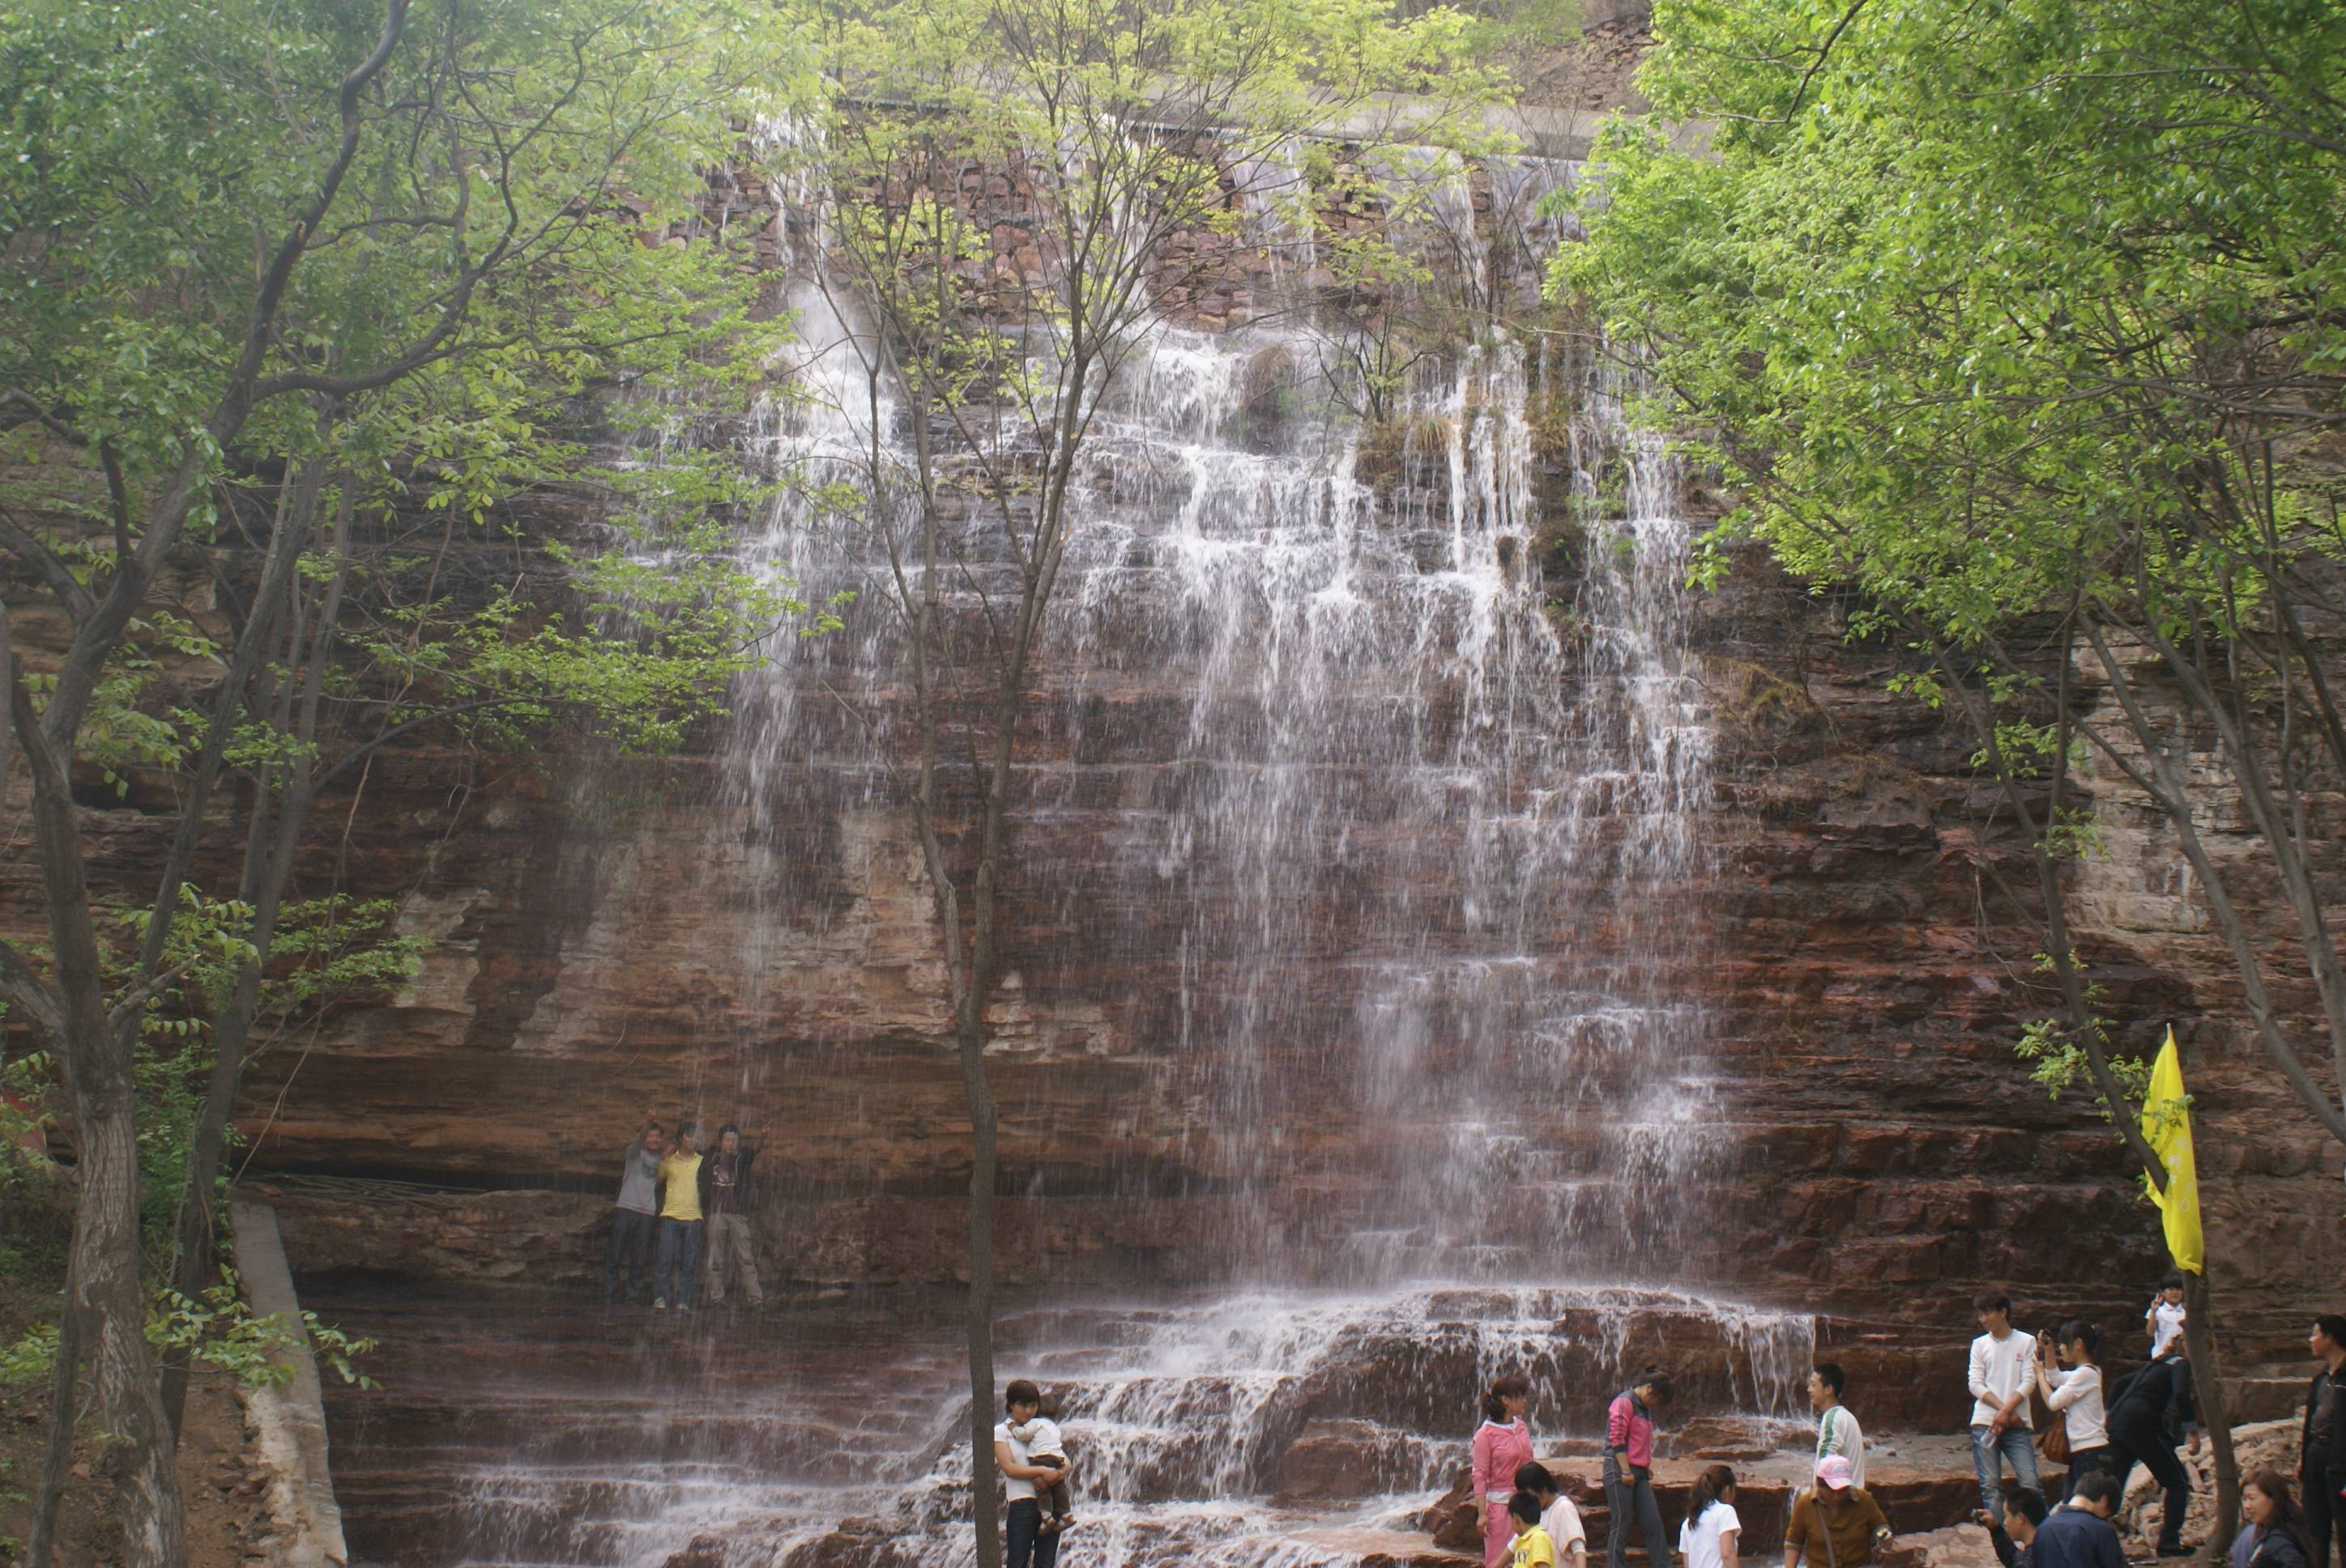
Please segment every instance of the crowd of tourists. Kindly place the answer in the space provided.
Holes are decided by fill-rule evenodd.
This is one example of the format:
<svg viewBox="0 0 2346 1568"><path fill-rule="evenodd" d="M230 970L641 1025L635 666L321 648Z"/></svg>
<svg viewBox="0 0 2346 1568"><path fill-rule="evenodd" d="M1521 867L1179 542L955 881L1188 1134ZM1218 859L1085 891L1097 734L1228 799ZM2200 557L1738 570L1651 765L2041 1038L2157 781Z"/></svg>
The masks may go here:
<svg viewBox="0 0 2346 1568"><path fill-rule="evenodd" d="M755 1152L730 1124L720 1128L715 1151L702 1153L699 1125L680 1118L672 1147L661 1123L647 1120L624 1155L604 1274L603 1297L607 1306L625 1301L658 1309L694 1310L705 1279L708 1305L722 1305L729 1287L738 1287L753 1308L765 1304L754 1257L750 1172Z"/></svg>
<svg viewBox="0 0 2346 1568"><path fill-rule="evenodd" d="M2159 1555L2178 1557L2190 1484L2176 1448L2198 1451L2179 1276L2170 1276L2145 1314L2151 1359L2105 1391L2098 1330L2077 1319L2031 1339L2014 1329L2007 1297L1982 1294L1969 1360L1970 1439L1982 1501L1974 1520L1989 1532L2005 1568L2119 1568L2123 1559L2107 1522L2136 1464L2147 1467L2166 1495ZM624 1154L604 1277L604 1300L693 1311L705 1278L709 1305L722 1304L731 1285L763 1307L750 1227L752 1150L729 1124L704 1155L698 1125L682 1119L670 1145L663 1125L648 1119ZM1575 1503L1533 1451L1528 1380L1507 1375L1484 1393L1482 1424L1471 1441L1470 1483L1484 1522L1485 1568L1586 1568L1587 1539ZM1847 1376L1836 1362L1819 1361L1807 1382L1818 1424L1811 1476L1787 1512L1783 1568L1867 1568L1892 1530L1866 1486L1864 1431L1843 1400ZM2235 1558L2235 1568L2327 1568L2327 1547L2346 1492L2346 1434L2333 1443L2336 1402L2346 1396L2346 1318L2319 1319L2311 1347L2323 1366L2309 1396L2304 1432L2305 1512L2281 1481L2258 1493L2250 1527L2280 1532L2274 1546ZM1054 1568L1060 1536L1073 1522L1065 1442L1035 1383L1021 1379L1006 1389L1006 1419L995 1427L995 1461L1006 1490L1005 1542L1008 1568ZM1624 1568L1633 1528L1651 1568L1670 1568L1670 1544L1651 1477L1658 1415L1671 1400L1674 1380L1661 1367L1647 1367L1609 1401L1601 1479L1609 1518L1606 1568ZM1680 1568L1741 1568L1734 1471L1719 1463L1697 1476L1676 1542ZM2031 1395L2040 1397L2057 1420L2041 1446L2067 1472L2058 1504L2048 1505L2032 1430ZM2008 1466L2018 1490L2008 1510L2002 1478Z"/></svg>
<svg viewBox="0 0 2346 1568"><path fill-rule="evenodd" d="M1969 1435L1981 1502L1971 1520L1985 1531L2004 1568L2123 1568L2126 1560L2113 1520L2136 1466L2145 1467L2164 1496L2158 1556L2192 1555L2182 1537L2192 1484L2178 1453L2199 1450L2180 1276L2170 1275L2144 1314L2147 1362L2106 1385L2098 1329L2076 1319L2032 1337L2014 1329L2009 1298L1994 1291L1978 1296L1968 1369ZM2330 1543L2346 1512L2346 1435L2338 1409L2346 1400L2346 1316L2317 1319L2308 1343L2319 1368L2307 1395L2297 1481L2270 1468L2252 1472L2242 1490L2246 1522L2231 1548L2231 1568L2330 1568ZM1586 1568L1588 1543L1578 1512L1533 1451L1528 1380L1509 1375L1490 1386L1471 1449L1471 1492L1483 1523L1484 1568ZM1819 1361L1807 1381L1817 1425L1808 1483L1797 1489L1786 1514L1782 1568L1867 1568L1893 1537L1889 1521L1866 1486L1865 1435L1843 1399L1848 1380L1840 1364ZM1652 1366L1612 1399L1607 1410L1602 1481L1610 1525L1606 1533L1606 1568L1623 1568L1633 1532L1652 1568L1671 1568L1671 1546L1651 1482L1657 1415L1672 1398L1671 1376ZM1742 1533L1732 1467L1713 1463L1696 1475L1676 1540L1677 1568L1741 1568ZM2056 1498L2045 1487L2039 1455L2066 1470ZM2032 1396L2054 1413L2045 1433L2035 1432Z"/></svg>

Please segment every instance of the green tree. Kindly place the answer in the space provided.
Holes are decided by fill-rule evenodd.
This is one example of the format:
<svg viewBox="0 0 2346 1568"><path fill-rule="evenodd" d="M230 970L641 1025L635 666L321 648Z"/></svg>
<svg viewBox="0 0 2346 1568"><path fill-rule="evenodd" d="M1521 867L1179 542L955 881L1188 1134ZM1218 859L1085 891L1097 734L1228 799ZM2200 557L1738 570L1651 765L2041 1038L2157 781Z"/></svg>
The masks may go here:
<svg viewBox="0 0 2346 1568"><path fill-rule="evenodd" d="M968 1257L969 1445L978 1563L1000 1562L992 1431L997 1398L991 1354L997 1115L986 1073L991 1007L1004 969L1003 910L1020 718L1071 539L1080 525L1087 446L1117 375L1177 302L1225 278L1213 239L1233 234L1255 171L1314 136L1388 148L1396 138L1464 138L1469 115L1497 84L1466 58L1464 18L1443 7L1402 21L1385 0L892 0L854 8L809 4L800 24L819 52L831 102L796 141L797 183L811 191L831 254L806 271L846 328L840 349L857 360L858 473L814 498L840 529L871 544L877 599L900 630L914 747L897 778L913 820L944 962L949 1008L972 1126ZM1436 111L1413 110L1387 94L1433 89L1447 95ZM882 404L903 409L901 442L877 414Z"/></svg>
<svg viewBox="0 0 2346 1568"><path fill-rule="evenodd" d="M1591 241L1557 258L1556 284L1586 292L1745 492L1726 534L1761 540L1798 579L1863 590L1858 631L1897 637L1921 657L1914 689L1960 705L2034 852L2046 950L2062 1003L2025 1043L2041 1064L2088 1078L2153 1181L2164 1180L2138 1125L2064 904L2066 865L2092 837L2080 772L2127 780L2170 828L2239 973L2250 1030L2306 1113L2346 1141L2346 980L2322 896L2337 842L2323 803L2346 778L2332 612L2346 550L2333 433L2346 419L2346 316L2338 308L2346 11L2332 4L2126 0L2092 7L2040 0L1958 11L1913 0L1666 4L1655 23L1664 46L1641 79L1661 114L1713 124L1706 157L1672 149L1653 127L1617 124L1601 148L1586 211ZM2273 992L2284 974L2242 904L2270 887L2312 985L2335 1089L2319 1084ZM2188 769L2204 736L2255 837L2257 863L2228 862L2207 847ZM2192 1311L2193 1355L2210 1400L2219 1390L2203 1310ZM2218 1443L2225 1538L2234 1488Z"/></svg>
<svg viewBox="0 0 2346 1568"><path fill-rule="evenodd" d="M210 1261L210 1202L229 1108L282 952L290 871L317 793L422 723L460 724L484 740L512 739L553 721L656 749L714 702L780 605L724 563L727 511L746 500L726 464L676 450L653 465L593 463L579 406L630 386L617 416L649 424L741 405L771 329L753 328L744 272L716 243L658 244L736 143L735 117L780 109L794 54L778 16L756 0L388 0L379 5L36 2L0 5L0 543L49 598L25 650L0 618L0 658L48 913L46 953L0 944L0 983L14 1012L60 1044L82 1185L61 1326L51 1458L31 1558L45 1563L83 1366L123 1491L127 1563L176 1563L182 1536L167 1410L148 1343L139 1265L138 1047L161 1000L198 1005L214 1051L202 1108L193 1113L177 1281L199 1288ZM88 890L76 772L119 780L138 768L161 771L178 795L178 827L135 941L120 945ZM571 544L564 585L485 566L478 546L505 497L557 483L609 497L613 534ZM206 992L168 955L221 779L243 780L243 872L209 952L220 986ZM160 675L209 659L220 672L199 710L175 705Z"/></svg>

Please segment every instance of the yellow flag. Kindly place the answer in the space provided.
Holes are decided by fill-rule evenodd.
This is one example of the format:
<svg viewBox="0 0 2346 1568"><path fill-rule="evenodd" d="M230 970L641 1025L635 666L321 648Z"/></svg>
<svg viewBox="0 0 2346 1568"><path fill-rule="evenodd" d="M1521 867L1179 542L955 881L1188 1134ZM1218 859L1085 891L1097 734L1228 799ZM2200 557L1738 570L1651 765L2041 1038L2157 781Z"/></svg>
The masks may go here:
<svg viewBox="0 0 2346 1568"><path fill-rule="evenodd" d="M2167 1244L2178 1268L2197 1274L2203 1269L2203 1245L2195 1160L2188 1105L2176 1042L2170 1026L2164 1044L2155 1061L2141 1116L2144 1136L2165 1166L2168 1186L2163 1194L2153 1188L2152 1199L2162 1210Z"/></svg>

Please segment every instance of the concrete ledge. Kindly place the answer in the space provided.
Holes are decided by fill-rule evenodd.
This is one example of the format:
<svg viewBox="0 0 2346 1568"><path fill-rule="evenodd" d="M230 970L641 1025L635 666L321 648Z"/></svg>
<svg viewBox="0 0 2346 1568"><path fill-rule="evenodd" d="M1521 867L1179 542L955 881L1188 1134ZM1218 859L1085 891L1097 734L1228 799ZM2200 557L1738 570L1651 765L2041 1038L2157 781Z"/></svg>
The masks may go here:
<svg viewBox="0 0 2346 1568"><path fill-rule="evenodd" d="M293 1288L274 1211L263 1204L231 1203L230 1217L236 1263L246 1298L256 1316L275 1317L287 1333L275 1359L291 1374L282 1385L246 1390L246 1404L256 1431L258 1454L270 1474L266 1501L276 1528L273 1555L278 1568L346 1568L347 1550L330 1471L328 1437L317 1367Z"/></svg>

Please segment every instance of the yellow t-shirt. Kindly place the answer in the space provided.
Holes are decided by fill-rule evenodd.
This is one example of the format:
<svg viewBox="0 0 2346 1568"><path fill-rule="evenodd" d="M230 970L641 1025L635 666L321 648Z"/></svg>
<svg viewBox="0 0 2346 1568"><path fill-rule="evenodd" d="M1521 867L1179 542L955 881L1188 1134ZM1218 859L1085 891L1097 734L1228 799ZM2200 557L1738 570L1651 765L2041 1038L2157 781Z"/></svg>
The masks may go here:
<svg viewBox="0 0 2346 1568"><path fill-rule="evenodd" d="M1552 1538L1545 1529L1537 1525L1534 1525L1515 1534L1513 1543L1512 1568L1557 1568L1558 1558Z"/></svg>
<svg viewBox="0 0 2346 1568"><path fill-rule="evenodd" d="M672 1151L663 1158L658 1168L660 1179L666 1185L659 1217L697 1222L703 1218L699 1199L698 1178L703 1156L698 1153L688 1156Z"/></svg>

